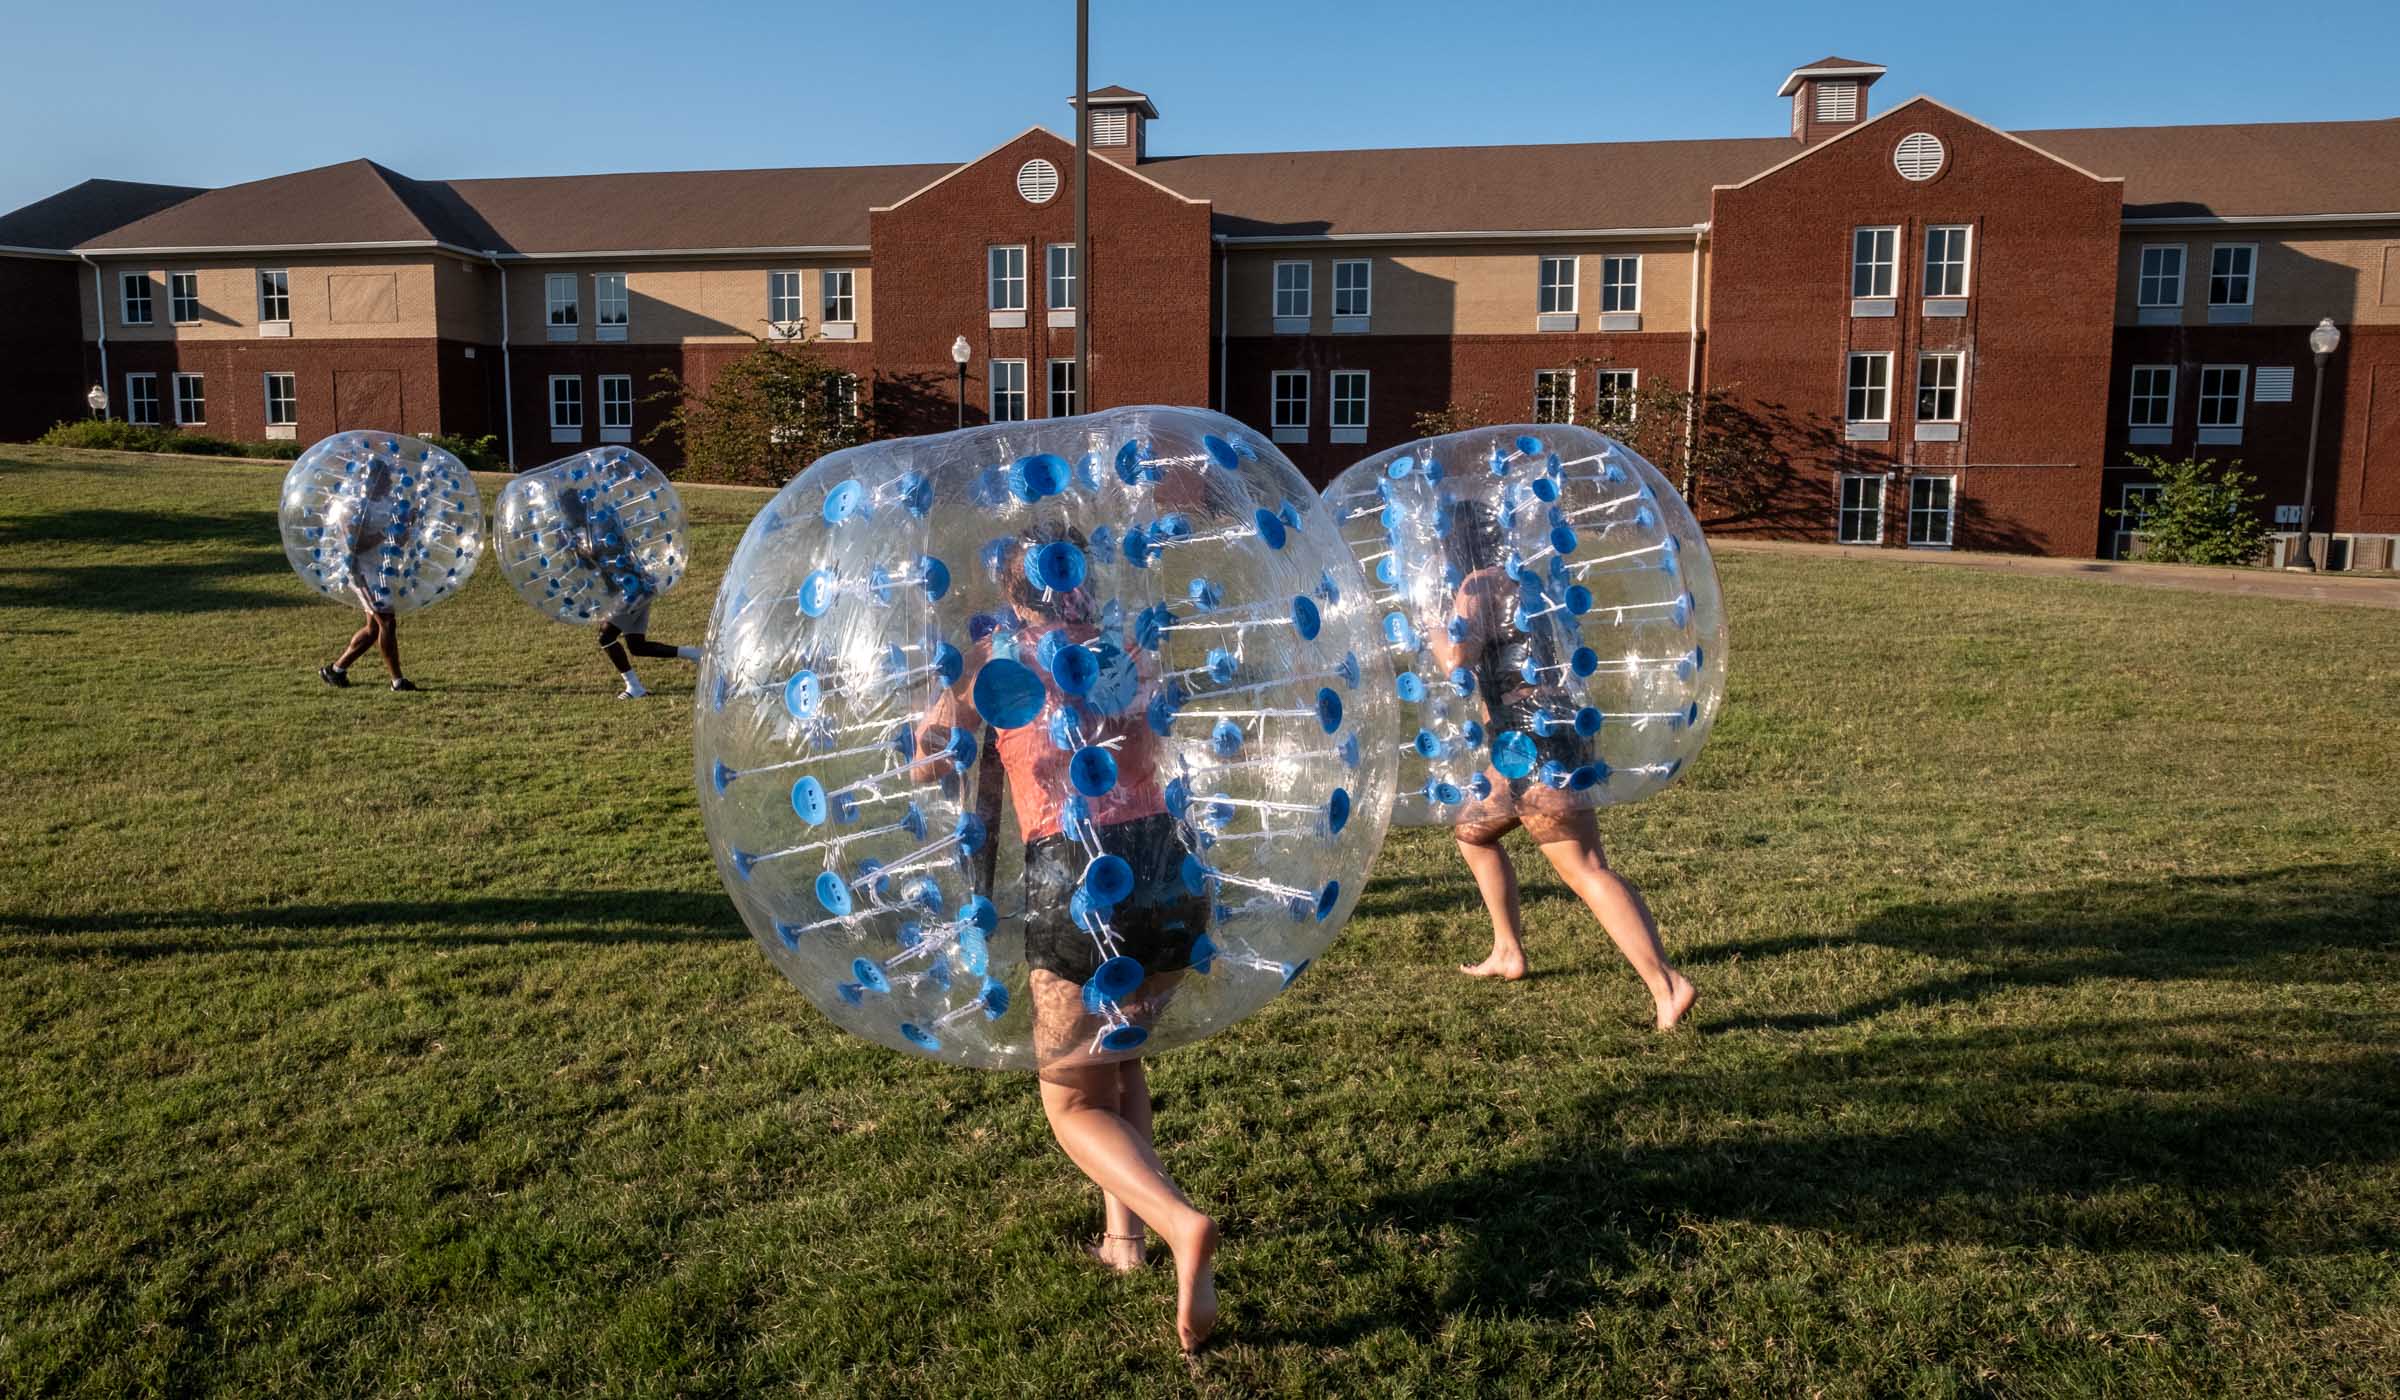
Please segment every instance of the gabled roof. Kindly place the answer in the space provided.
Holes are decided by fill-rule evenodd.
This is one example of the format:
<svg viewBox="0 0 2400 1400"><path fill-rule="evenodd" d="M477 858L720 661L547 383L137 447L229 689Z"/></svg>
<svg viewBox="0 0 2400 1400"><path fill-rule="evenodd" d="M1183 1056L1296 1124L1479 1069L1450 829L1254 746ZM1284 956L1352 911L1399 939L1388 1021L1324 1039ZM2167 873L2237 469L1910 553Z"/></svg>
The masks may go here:
<svg viewBox="0 0 2400 1400"><path fill-rule="evenodd" d="M937 177L888 204L876 206L871 212L887 212L909 203L949 180L989 160L1030 137L1041 137L1059 149L1058 155L1072 155L1074 144L1041 126L1032 126L967 162L950 167L941 167ZM1107 167L1188 204L1198 204L1206 201L1165 185L1142 171L1122 162L1104 159L1091 166L1095 172Z"/></svg>
<svg viewBox="0 0 2400 1400"><path fill-rule="evenodd" d="M1778 96L1791 96L1797 91L1802 79L1822 77L1844 77L1863 78L1871 81L1884 75L1887 70L1881 65L1837 57L1827 57L1793 70L1784 81L1778 92Z"/></svg>
<svg viewBox="0 0 2400 1400"><path fill-rule="evenodd" d="M1775 164L1727 188L1739 188L1754 184L1846 141L1861 137L1884 122L1906 116L1913 108L1931 108L1990 133L1999 139L2013 143L2087 178L2104 182L2121 183L2123 177L2105 176L2080 166L2015 134L2007 132L1923 94L1919 94L1841 132L1829 139L1807 146Z"/></svg>
<svg viewBox="0 0 2400 1400"><path fill-rule="evenodd" d="M2014 134L2085 169L2126 178L2124 218L2203 218L2400 213L2400 120L2030 130Z"/></svg>
<svg viewBox="0 0 2400 1400"><path fill-rule="evenodd" d="M934 164L643 173L447 181L444 187L489 222L493 241L479 246L530 255L609 251L786 250L801 248L865 248L869 241L869 208L895 201L958 167Z"/></svg>
<svg viewBox="0 0 2400 1400"><path fill-rule="evenodd" d="M1159 114L1148 95L1114 84L1090 91L1093 107L1110 106L1129 106L1138 108L1146 118L1157 119ZM1067 99L1071 107L1075 105L1076 99L1071 93Z"/></svg>
<svg viewBox="0 0 2400 1400"><path fill-rule="evenodd" d="M84 241L80 246L88 251L367 244L421 245L448 242L472 246L472 214L440 195L374 162L362 159L207 191L154 214Z"/></svg>
<svg viewBox="0 0 2400 1400"><path fill-rule="evenodd" d="M62 251L203 193L203 188L92 179L0 216L0 247Z"/></svg>

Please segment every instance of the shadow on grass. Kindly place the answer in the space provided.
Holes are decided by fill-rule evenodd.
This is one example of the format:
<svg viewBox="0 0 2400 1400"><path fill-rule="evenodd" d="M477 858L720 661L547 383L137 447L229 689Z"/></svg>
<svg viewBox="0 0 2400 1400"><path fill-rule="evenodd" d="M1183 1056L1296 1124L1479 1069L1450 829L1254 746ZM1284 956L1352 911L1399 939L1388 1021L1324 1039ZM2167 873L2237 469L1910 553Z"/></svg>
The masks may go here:
<svg viewBox="0 0 2400 1400"><path fill-rule="evenodd" d="M470 897L453 900L371 901L115 915L41 916L0 915L0 936L47 938L54 942L19 945L10 956L146 958L234 953L348 950L375 946L444 948L552 943L588 944L713 942L744 937L723 894L660 890L574 891L535 897ZM144 936L177 933L203 936L181 938Z"/></svg>
<svg viewBox="0 0 2400 1400"><path fill-rule="evenodd" d="M279 541L279 521L273 509L210 513L104 508L80 508L0 520L0 546L13 547L46 544L102 544L128 546L171 544L254 544Z"/></svg>
<svg viewBox="0 0 2400 1400"><path fill-rule="evenodd" d="M0 607L90 611L125 614L182 614L306 606L315 601L299 589L253 590L231 584L288 573L273 511L191 514L95 508L55 512L0 522L0 548L9 549L10 566L0 571ZM52 563L42 559L42 546L101 545L138 549L192 545L248 545L236 556L200 563L167 558L152 562Z"/></svg>
<svg viewBox="0 0 2400 1400"><path fill-rule="evenodd" d="M1340 1346L1391 1326L1433 1337L1463 1312L1562 1318L1643 1300L1620 1280L1708 1246L1717 1225L1760 1226L1827 1234L1878 1247L1934 1246L2161 1256L2237 1251L2258 1260L2400 1249L2400 1222L2318 1180L2324 1172L2400 1162L2400 1077L2392 1074L2388 1047L2400 1040L2400 1010L2316 1010L2301 991L2275 1010L2214 1010L2187 984L2241 979L2256 987L2307 986L2344 963L2400 945L2400 872L2331 865L2209 880L2108 884L2019 899L1912 904L1877 915L1856 930L1856 939L1985 967L1870 999L1835 1016L1750 1022L1781 1028L1842 1027L1899 1006L1972 1001L2002 989L2064 987L2083 979L2178 981L2188 992L2153 1016L2107 1013L1907 1023L1869 1038L1797 1036L1771 1057L1710 1055L1689 1070L1646 1075L1545 1116L1539 1142L1481 1170L1385 1195L1327 1225L1337 1272L1369 1274L1389 1261L1339 1256L1346 1242L1440 1239L1446 1267L1424 1295L1261 1340Z"/></svg>

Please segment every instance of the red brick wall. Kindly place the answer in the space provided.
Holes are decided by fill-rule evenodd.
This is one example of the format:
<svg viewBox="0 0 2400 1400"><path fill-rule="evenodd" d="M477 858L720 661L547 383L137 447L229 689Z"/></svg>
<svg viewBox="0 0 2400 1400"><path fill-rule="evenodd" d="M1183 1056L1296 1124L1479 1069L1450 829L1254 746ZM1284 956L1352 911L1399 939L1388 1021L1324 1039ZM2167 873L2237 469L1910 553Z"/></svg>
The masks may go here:
<svg viewBox="0 0 2400 1400"><path fill-rule="evenodd" d="M204 374L207 422L192 429L210 436L257 441L265 437L264 374L289 371L296 376L297 412L296 440L304 444L336 431L336 375L345 372L384 373L396 377L402 422L375 425L409 433L447 430L442 411L439 342L429 339L263 339L255 341L115 342L109 346L112 414L123 416L123 375L148 371L158 375L161 425L173 425L173 372Z"/></svg>
<svg viewBox="0 0 2400 1400"><path fill-rule="evenodd" d="M32 439L59 421L89 416L84 394L97 376L96 355L81 355L80 297L90 294L89 272L80 262L0 256L0 354L0 442ZM122 396L121 387L110 387L111 400Z"/></svg>
<svg viewBox="0 0 2400 1400"><path fill-rule="evenodd" d="M1891 472L1885 541L1905 542L1907 478L1918 471L1958 476L1960 546L2084 556L2093 550L2104 453L2122 187L2092 178L1933 103L1917 100L1743 187L1717 190L1713 207L1711 297L1705 380L1778 417L1778 471L1746 502L1704 488L1704 517L1722 531L1830 540L1840 470ZM1913 442L1915 358L1920 349L1966 352L1962 438L1955 444ZM1933 223L1974 227L1969 314L1957 320L1920 316L1924 228ZM1891 439L1881 443L1843 441L1846 354L1853 350L1893 352ZM1896 316L1877 319L1850 316L1852 229L1897 224ZM1949 150L1943 173L1921 184L1902 179L1891 165L1894 145L1916 130L1932 132Z"/></svg>
<svg viewBox="0 0 2400 1400"><path fill-rule="evenodd" d="M966 391L968 422L983 422L990 396L986 368L993 358L1028 360L1029 412L1038 418L1047 412L1045 357L1072 357L1073 332L1045 329L1045 244L1073 242L1073 145L1034 130L896 208L872 214L875 394L880 410L901 418L894 429L934 430L950 428L957 372L949 348L962 333L973 348ZM1085 261L1091 374L1085 409L1143 403L1205 406L1211 401L1213 260L1208 204L1187 202L1108 162L1094 160L1089 201L1094 245ZM987 324L986 248L1013 242L1028 247L1027 329L994 329ZM1044 205L1027 204L1014 189L1018 169L1035 155L1051 160L1062 174L1058 195Z"/></svg>

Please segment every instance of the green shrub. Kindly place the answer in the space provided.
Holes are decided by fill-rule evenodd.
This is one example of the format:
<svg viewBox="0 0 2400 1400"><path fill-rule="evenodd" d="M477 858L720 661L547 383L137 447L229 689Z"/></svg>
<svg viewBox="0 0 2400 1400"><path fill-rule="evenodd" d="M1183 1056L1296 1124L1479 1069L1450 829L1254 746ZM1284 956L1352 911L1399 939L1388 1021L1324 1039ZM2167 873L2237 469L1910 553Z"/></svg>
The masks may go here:
<svg viewBox="0 0 2400 1400"><path fill-rule="evenodd" d="M2173 460L2142 454L2128 454L2128 464L2147 471L2163 488L2155 498L2136 508L2110 510L2123 523L2120 527L2140 533L2144 559L2153 562L2225 565L2246 565L2255 562L2264 550L2268 530L2256 508L2264 496L2248 490L2256 478L2239 470L2238 460L2220 469L2214 459Z"/></svg>
<svg viewBox="0 0 2400 1400"><path fill-rule="evenodd" d="M456 457L472 471L489 472L503 472L510 469L502 457L498 437L488 434L472 438L461 435L429 434L424 440Z"/></svg>
<svg viewBox="0 0 2400 1400"><path fill-rule="evenodd" d="M86 419L58 423L37 440L45 445L144 453L160 453L291 461L299 455L304 445L292 441L242 442L155 426L131 424L117 419Z"/></svg>

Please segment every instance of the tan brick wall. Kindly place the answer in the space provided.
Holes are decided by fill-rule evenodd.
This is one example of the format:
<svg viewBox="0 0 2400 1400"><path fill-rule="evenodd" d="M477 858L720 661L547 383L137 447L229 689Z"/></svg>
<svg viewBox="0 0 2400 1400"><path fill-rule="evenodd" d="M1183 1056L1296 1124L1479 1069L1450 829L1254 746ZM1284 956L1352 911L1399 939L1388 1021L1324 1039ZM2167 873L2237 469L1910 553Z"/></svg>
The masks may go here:
<svg viewBox="0 0 2400 1400"><path fill-rule="evenodd" d="M548 343L546 278L557 273L576 277L579 325L572 343L595 344L593 277L597 273L625 272L629 303L626 343L642 344L746 343L748 337L768 335L768 273L799 270L809 336L817 335L825 269L853 270L858 340L872 339L872 279L863 254L855 259L821 257L677 263L648 261L613 264L566 262L513 263L508 266L510 333L514 344Z"/></svg>
<svg viewBox="0 0 2400 1400"><path fill-rule="evenodd" d="M1331 332L1333 262L1363 257L1372 263L1370 334L1459 335L1525 334L1535 330L1541 257L1574 254L1578 261L1578 312L1583 330L1596 330L1600 313L1602 260L1605 256L1641 256L1641 332L1688 331L1691 325L1691 239L1629 241L1583 247L1552 245L1357 245L1337 249L1243 249L1229 257L1227 276L1231 333L1237 337L1272 335L1274 265L1299 260L1312 264L1311 333Z"/></svg>
<svg viewBox="0 0 2400 1400"><path fill-rule="evenodd" d="M2186 250L2186 276L2180 325L2205 326L2208 322L2208 277L2213 246L2245 242L2258 248L2252 324L2308 326L2329 315L2340 325L2400 325L2400 228L2328 231L2267 226L2256 228L2128 229L2122 238L2116 315L2118 326L2136 325L2141 248L2156 244L2181 244Z"/></svg>
<svg viewBox="0 0 2400 1400"><path fill-rule="evenodd" d="M388 258L352 257L341 259L107 259L100 262L107 305L106 335L111 342L188 342L260 338L257 278L261 269L287 271L293 337L315 339L408 339L436 335L436 257L396 255ZM146 272L152 280L153 323L123 326L119 273ZM168 276L177 271L197 274L202 317L197 324L173 325ZM87 338L97 331L86 272L82 322Z"/></svg>

